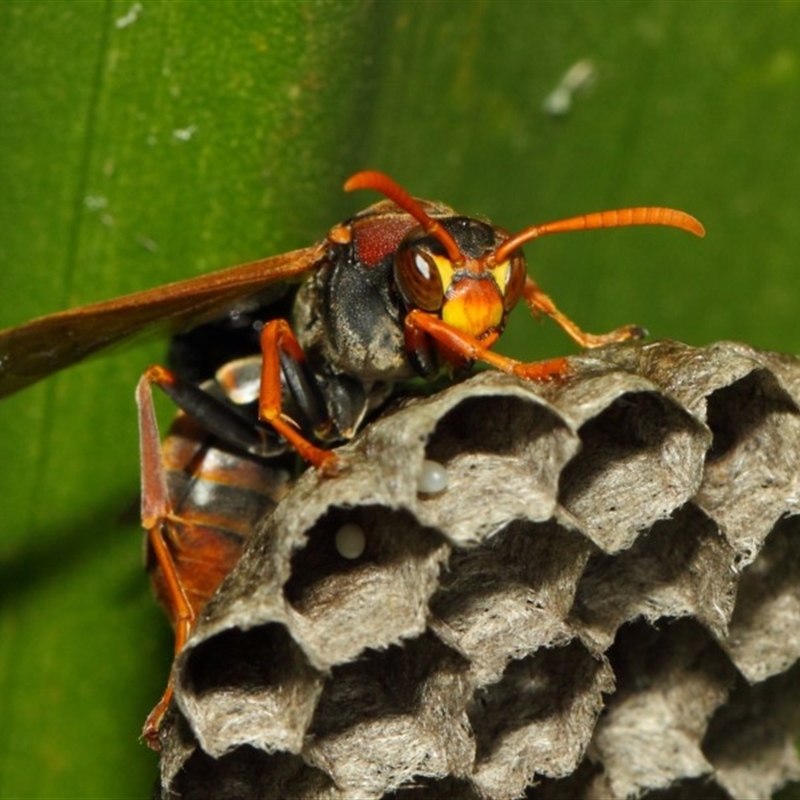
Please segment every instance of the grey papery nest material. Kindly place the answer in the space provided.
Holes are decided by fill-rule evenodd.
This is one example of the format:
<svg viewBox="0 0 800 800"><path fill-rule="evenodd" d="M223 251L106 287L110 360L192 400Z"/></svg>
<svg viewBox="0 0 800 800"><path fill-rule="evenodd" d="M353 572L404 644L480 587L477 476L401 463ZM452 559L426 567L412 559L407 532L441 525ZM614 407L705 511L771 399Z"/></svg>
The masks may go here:
<svg viewBox="0 0 800 800"><path fill-rule="evenodd" d="M800 361L728 342L698 349L670 342L609 348L571 359L575 374L563 382L535 385L490 371L427 398L401 401L339 452L348 469L331 479L309 470L254 535L240 562L207 606L175 667L176 703L164 724L161 775L164 796L187 798L494 798L765 797L800 774L793 738L800 729L800 519ZM348 521L366 531L366 552L352 561L338 555L333 536ZM449 487L435 496L420 494L416 484L425 458L445 465Z"/></svg>

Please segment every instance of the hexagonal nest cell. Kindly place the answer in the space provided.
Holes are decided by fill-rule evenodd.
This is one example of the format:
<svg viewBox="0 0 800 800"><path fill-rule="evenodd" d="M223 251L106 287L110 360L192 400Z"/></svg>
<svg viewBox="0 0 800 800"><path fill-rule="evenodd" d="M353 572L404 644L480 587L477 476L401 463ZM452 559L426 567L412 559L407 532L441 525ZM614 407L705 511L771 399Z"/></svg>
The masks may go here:
<svg viewBox="0 0 800 800"><path fill-rule="evenodd" d="M728 342L697 349L670 341L607 347L570 359L572 373L564 380L539 385L489 371L430 396L396 402L338 452L346 468L333 478L307 470L273 512L258 524L240 561L204 609L174 667L175 699L161 727L161 798L464 798L487 799L765 797L800 776L800 759L794 746L800 723L800 505L800 361ZM430 489L423 474L432 461L437 468L436 488Z"/></svg>

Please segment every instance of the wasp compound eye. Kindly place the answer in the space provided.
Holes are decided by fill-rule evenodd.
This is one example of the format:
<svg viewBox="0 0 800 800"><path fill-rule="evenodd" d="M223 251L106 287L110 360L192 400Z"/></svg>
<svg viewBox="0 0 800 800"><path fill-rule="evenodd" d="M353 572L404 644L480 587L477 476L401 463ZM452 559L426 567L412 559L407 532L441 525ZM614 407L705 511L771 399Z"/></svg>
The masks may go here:
<svg viewBox="0 0 800 800"><path fill-rule="evenodd" d="M406 242L399 247L395 261L395 276L398 287L408 306L431 312L437 311L442 307L444 291L441 274L435 257L417 242Z"/></svg>

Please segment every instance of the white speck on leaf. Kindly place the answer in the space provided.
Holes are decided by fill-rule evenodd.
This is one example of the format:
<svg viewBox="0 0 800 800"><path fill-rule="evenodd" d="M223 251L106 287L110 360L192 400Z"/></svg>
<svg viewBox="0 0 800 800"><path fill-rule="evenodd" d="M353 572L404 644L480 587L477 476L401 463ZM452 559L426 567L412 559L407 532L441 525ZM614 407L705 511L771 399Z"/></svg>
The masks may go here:
<svg viewBox="0 0 800 800"><path fill-rule="evenodd" d="M84 199L84 204L88 210L93 211L104 209L108 207L108 200L106 197L97 195L87 195Z"/></svg>
<svg viewBox="0 0 800 800"><path fill-rule="evenodd" d="M174 130L172 135L174 139L185 142L191 140L197 130L197 126L191 125L185 128Z"/></svg>
<svg viewBox="0 0 800 800"><path fill-rule="evenodd" d="M139 2L133 4L126 14L116 20L115 25L117 29L122 29L128 27L136 22L143 7Z"/></svg>
<svg viewBox="0 0 800 800"><path fill-rule="evenodd" d="M554 117L565 116L571 110L573 95L591 85L595 81L596 72L593 62L588 59L583 59L574 63L562 77L557 85L545 98L542 105L542 110L547 114Z"/></svg>
<svg viewBox="0 0 800 800"><path fill-rule="evenodd" d="M141 246L146 250L154 253L158 251L158 243L149 237L140 234L136 236L136 239Z"/></svg>

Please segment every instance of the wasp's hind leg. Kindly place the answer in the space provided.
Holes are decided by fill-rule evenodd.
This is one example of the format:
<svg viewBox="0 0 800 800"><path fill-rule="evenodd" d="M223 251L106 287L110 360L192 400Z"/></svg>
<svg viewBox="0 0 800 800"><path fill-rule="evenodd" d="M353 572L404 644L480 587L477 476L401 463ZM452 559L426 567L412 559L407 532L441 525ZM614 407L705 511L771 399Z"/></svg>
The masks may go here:
<svg viewBox="0 0 800 800"><path fill-rule="evenodd" d="M174 655L182 651L204 602L238 557L239 548L229 543L227 548L220 546L202 513L184 507L186 495L176 496L168 478L165 451L157 425L151 387L155 384L168 395L192 422L225 445L256 456L267 456L279 451L271 431L258 425L254 415L250 418L233 406L160 366L151 366L140 379L136 393L140 434L141 480L141 520L147 536L147 560L158 599L165 608L175 632ZM173 694L173 681L171 676L163 696L147 718L143 734L152 749L159 749L158 730ZM202 566L202 580L198 580L196 570ZM187 572L187 563L193 565L193 572Z"/></svg>
<svg viewBox="0 0 800 800"><path fill-rule="evenodd" d="M175 656L181 651L195 622L196 615L188 598L176 566L169 544L172 529L177 521L170 496L162 457L161 440L156 420L151 388L152 377L149 370L140 380L136 390L140 435L141 479L141 520L147 536L148 557L153 559L160 572L161 584L160 595L175 630ZM149 745L154 750L160 749L158 734L160 723L169 705L173 692L173 680L171 674L164 694L148 716L142 734Z"/></svg>

